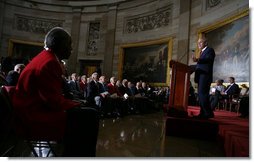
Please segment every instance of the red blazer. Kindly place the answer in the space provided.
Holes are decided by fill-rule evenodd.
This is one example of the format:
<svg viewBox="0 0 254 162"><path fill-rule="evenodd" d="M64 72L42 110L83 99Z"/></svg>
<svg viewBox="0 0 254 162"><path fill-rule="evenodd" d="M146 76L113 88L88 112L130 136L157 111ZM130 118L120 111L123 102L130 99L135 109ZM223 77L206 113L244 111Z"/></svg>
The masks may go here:
<svg viewBox="0 0 254 162"><path fill-rule="evenodd" d="M107 87L108 85L108 91L110 94L111 95L115 93L117 93L117 89L116 86L110 83L108 83Z"/></svg>
<svg viewBox="0 0 254 162"><path fill-rule="evenodd" d="M108 83L107 88L108 86L108 91L110 94L111 95L115 93L119 96L121 96L121 95L116 85L114 85L110 83Z"/></svg>
<svg viewBox="0 0 254 162"><path fill-rule="evenodd" d="M26 126L29 131L33 132L33 135L42 136L52 138L63 136L65 130L66 120L66 115L65 110L72 108L80 104L65 98L62 94L62 72L60 64L58 60L54 54L48 51L44 50L35 57L25 68L22 72L18 81L15 92L13 96L13 105L22 123Z"/></svg>

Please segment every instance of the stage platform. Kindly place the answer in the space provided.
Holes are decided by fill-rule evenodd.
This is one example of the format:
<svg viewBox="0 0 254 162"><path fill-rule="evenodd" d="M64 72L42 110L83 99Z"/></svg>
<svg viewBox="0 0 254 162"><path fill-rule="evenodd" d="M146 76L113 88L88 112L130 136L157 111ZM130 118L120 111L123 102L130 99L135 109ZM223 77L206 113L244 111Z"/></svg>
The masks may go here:
<svg viewBox="0 0 254 162"><path fill-rule="evenodd" d="M166 126L166 135L171 136L176 136L180 137L193 138L205 140L216 140L220 142L223 146L225 151L225 155L228 157L249 157L249 118L242 118L238 117L237 113L221 110L214 111L215 117L210 119L195 119L191 117L195 116L199 114L200 108L195 106L188 106L188 117L183 118L173 117L167 117Z"/></svg>

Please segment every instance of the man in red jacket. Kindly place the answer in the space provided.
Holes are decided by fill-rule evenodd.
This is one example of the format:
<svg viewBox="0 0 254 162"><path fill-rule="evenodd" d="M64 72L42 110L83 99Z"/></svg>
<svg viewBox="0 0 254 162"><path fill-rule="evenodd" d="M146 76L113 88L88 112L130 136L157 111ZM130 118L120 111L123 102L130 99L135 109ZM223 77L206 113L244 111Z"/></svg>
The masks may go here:
<svg viewBox="0 0 254 162"><path fill-rule="evenodd" d="M44 50L35 57L33 59L25 68L21 74L17 84L15 93L13 97L13 105L23 126L25 126L27 132L32 132L32 135L27 135L44 139L64 139L67 143L67 148L65 148L65 156L83 156L81 146L78 146L79 142L75 145L70 146L72 136L72 132L77 134L77 130L73 131L70 127L69 120L71 113L72 118L79 109L82 111L80 107L80 103L64 98L62 91L62 74L63 74L60 62L63 59L68 59L71 54L72 49L71 44L71 36L64 29L57 27L50 30L46 36L44 43L45 43ZM66 151L71 149L72 153ZM71 147L78 147L76 148L69 148Z"/></svg>

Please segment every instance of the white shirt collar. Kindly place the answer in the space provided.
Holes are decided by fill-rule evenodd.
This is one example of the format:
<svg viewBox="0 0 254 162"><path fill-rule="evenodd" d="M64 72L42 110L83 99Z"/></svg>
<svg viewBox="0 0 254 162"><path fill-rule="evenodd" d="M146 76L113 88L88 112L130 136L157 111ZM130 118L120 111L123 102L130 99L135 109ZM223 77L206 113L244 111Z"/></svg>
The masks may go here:
<svg viewBox="0 0 254 162"><path fill-rule="evenodd" d="M202 51L203 52L207 47L207 46L203 48Z"/></svg>

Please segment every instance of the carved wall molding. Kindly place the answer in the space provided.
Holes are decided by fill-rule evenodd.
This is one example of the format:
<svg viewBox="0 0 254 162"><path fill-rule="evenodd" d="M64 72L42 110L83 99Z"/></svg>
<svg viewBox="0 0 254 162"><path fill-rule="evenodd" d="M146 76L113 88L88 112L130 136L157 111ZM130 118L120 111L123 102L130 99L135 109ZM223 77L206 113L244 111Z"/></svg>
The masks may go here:
<svg viewBox="0 0 254 162"><path fill-rule="evenodd" d="M206 3L206 9L210 9L217 6L222 3L222 0L207 0Z"/></svg>
<svg viewBox="0 0 254 162"><path fill-rule="evenodd" d="M88 45L87 49L88 49L87 55L96 55L98 50L98 45L100 37L100 22L90 22L89 29L88 41Z"/></svg>
<svg viewBox="0 0 254 162"><path fill-rule="evenodd" d="M162 27L167 26L172 23L172 14L173 6L172 4L168 6L160 9L155 10L157 11L145 13L137 16L126 18L125 19L125 23L124 33L135 33L137 32L150 30Z"/></svg>
<svg viewBox="0 0 254 162"><path fill-rule="evenodd" d="M63 25L63 21L56 20L50 19L38 18L21 15L15 15L15 28L20 31L24 31L29 32L43 34L47 33L51 28L56 27L62 27Z"/></svg>

